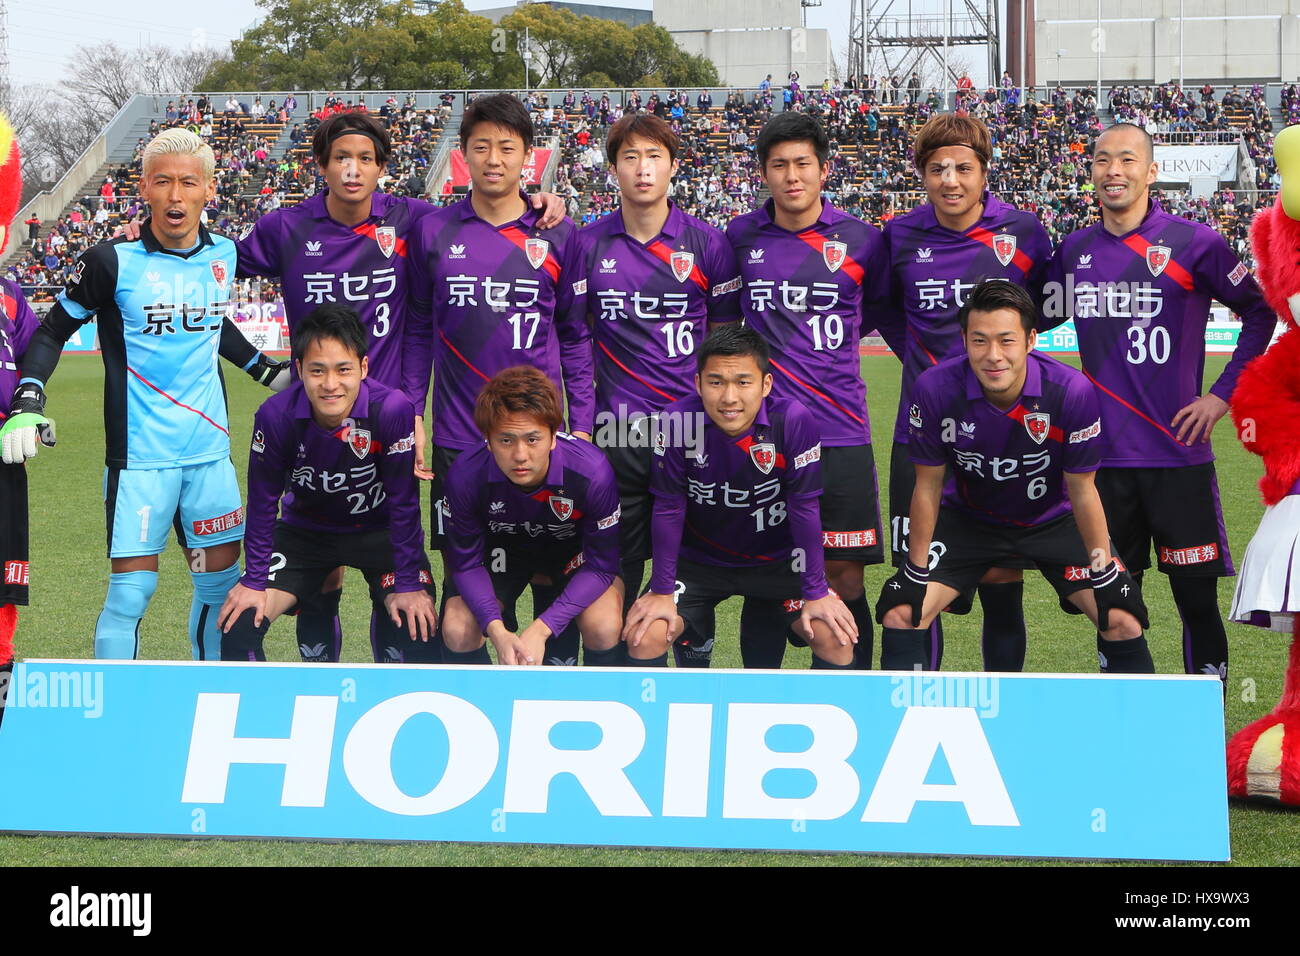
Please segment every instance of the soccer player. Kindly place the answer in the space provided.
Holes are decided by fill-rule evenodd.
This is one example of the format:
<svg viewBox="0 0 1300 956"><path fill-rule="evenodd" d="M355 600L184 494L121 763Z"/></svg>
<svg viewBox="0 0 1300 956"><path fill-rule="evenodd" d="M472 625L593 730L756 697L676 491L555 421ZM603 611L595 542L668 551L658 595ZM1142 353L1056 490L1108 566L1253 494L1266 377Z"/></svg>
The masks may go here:
<svg viewBox="0 0 1300 956"><path fill-rule="evenodd" d="M1214 579L1234 574L1220 503L1210 438L1214 426L1225 413L1241 367L1268 347L1276 321L1252 276L1214 229L1164 212L1149 193L1158 173L1151 137L1141 127L1118 123L1096 137L1091 172L1102 220L1065 238L1052 263L1047 328L1073 316L1084 371L1100 390L1105 450L1097 485L1122 559L1141 586L1154 542L1158 568L1167 575L1183 623L1184 671L1219 675L1226 685L1228 646ZM1226 369L1202 396L1205 356L1204 336L1211 299L1219 300L1242 317L1242 332Z"/></svg>
<svg viewBox="0 0 1300 956"><path fill-rule="evenodd" d="M518 366L498 372L479 392L473 418L485 441L455 459L445 480L448 528L446 602L443 619L444 663L490 664L484 636L492 641L500 665L541 665L548 639L576 620L584 645L584 665L615 666L621 663L622 584L618 579L619 499L613 471L601 452L588 442L561 432L562 409L557 389L544 372L529 366ZM523 589L539 574L559 593L548 606L539 609L532 623L516 633L513 608Z"/></svg>
<svg viewBox="0 0 1300 956"><path fill-rule="evenodd" d="M829 172L829 141L822 123L802 111L775 115L761 130L755 146L760 170L772 197L762 208L733 220L726 230L742 270L744 289L741 300L746 324L760 333L770 345L774 397L801 403L814 412L820 427L824 489L820 508L826 569L830 584L853 613L859 634L858 659L865 670L872 661L872 624L864 590L864 567L883 562L878 491L859 349L864 304L884 296L884 247L879 230L833 207L820 193ZM761 612L754 599L748 599L742 612L742 632L773 631L783 620ZM779 666L785 637L778 631L762 642L776 655L763 666Z"/></svg>
<svg viewBox="0 0 1300 956"><path fill-rule="evenodd" d="M711 333L697 352L696 396L675 402L660 412L654 450L653 570L648 591L632 606L624 631L631 666L666 666L670 629L676 618L707 644L713 642L712 611L720 601L739 593L754 602L755 613L779 620L782 650L787 626L812 644L814 669L851 669L854 665L855 617L827 585L820 513L822 447L814 414L798 402L774 396L768 345L755 329L731 323ZM779 656L773 662L768 639L741 628L741 651L746 667L780 666ZM706 414L703 435L692 441L682 424Z"/></svg>
<svg viewBox="0 0 1300 956"><path fill-rule="evenodd" d="M619 485L622 573L629 603L639 590L650 549L650 481L654 416L667 405L692 393L694 354L710 328L739 319L740 277L732 250L721 231L681 211L667 196L678 167L679 139L665 121L651 114L626 115L612 126L606 141L607 158L618 178L622 206L578 232L579 308L584 308L592 329L596 385L595 441L612 464ZM690 654L688 643L674 646Z"/></svg>
<svg viewBox="0 0 1300 956"><path fill-rule="evenodd" d="M420 323L411 347L423 383L434 369L431 466L433 513L430 546L445 551L445 476L455 456L483 442L473 418L476 398L483 384L504 368L532 364L565 389L571 434L590 440L593 425L594 397L590 331L581 308L574 305L574 283L582 279L576 264L576 227L566 218L553 228L543 228L520 188L521 174L532 147L534 129L528 110L509 93L476 98L466 109L459 132L473 186L469 196L422 219L410 244L412 323ZM547 654L548 659L566 662L576 655L577 647L564 647ZM535 604L549 605L555 594L534 595ZM417 448L417 460L424 465L423 448ZM417 440L423 435L422 420L416 428Z"/></svg>
<svg viewBox="0 0 1300 956"><path fill-rule="evenodd" d="M137 241L118 239L94 246L82 255L65 291L32 336L10 414L43 413L46 386L66 341L82 323L96 317L105 368L106 475L105 492L111 572L104 607L96 625L95 653L98 658L134 658L138 650L138 626L157 585L158 560L174 518L185 541L194 588L189 630L196 660L218 660L220 636L215 615L238 576L239 542L243 535L244 512L230 455L228 415L216 355L220 354L272 388L284 388L289 369L260 355L225 317L237 253L231 240L209 234L199 221L203 208L215 195L213 151L190 131L175 127L156 136L144 150L141 195L152 211Z"/></svg>
<svg viewBox="0 0 1300 956"><path fill-rule="evenodd" d="M939 114L928 121L913 142L914 162L923 180L928 202L888 222L883 229L889 285L888 297L868 317L865 328L875 324L904 366L891 458L889 499L892 557L899 566L908 552L908 517L915 473L907 451L911 386L924 370L964 352L957 316L971 289L983 278L1000 278L1025 287L1038 297L1051 251L1050 238L1036 217L1003 202L989 192L986 182L993 149L987 128L981 121L954 114ZM1019 671L1023 665L1026 637L1023 609L1023 574L1019 568L996 568L977 586L984 614L982 642L986 670ZM943 645L942 625L936 616L930 636L928 667L939 670Z"/></svg>
<svg viewBox="0 0 1300 956"><path fill-rule="evenodd" d="M249 463L245 571L220 608L224 660L265 660L263 641L272 620L319 593L323 580L342 564L360 569L370 588L372 601L386 609L374 636L383 662L435 662L441 658L430 639L436 629L435 588L423 544L417 479L414 473L414 408L403 393L368 378L367 336L353 310L341 304L323 304L299 322L292 344L299 382L264 402L256 414Z"/></svg>
<svg viewBox="0 0 1300 956"><path fill-rule="evenodd" d="M0 454L4 463L0 466L0 637L0 714L2 718L8 681L13 667L13 640L17 625L17 607L28 605L29 557L28 486L24 461L37 453L39 443L54 444L53 424L41 416L26 420L0 412ZM25 352L39 322L17 285L6 279L0 279L0 395L12 394L16 388Z"/></svg>
<svg viewBox="0 0 1300 956"><path fill-rule="evenodd" d="M1096 623L1101 670L1108 673L1152 673L1154 669L1142 630L1147 625L1145 608L1128 572L1114 559L1105 516L1093 480L1102 458L1103 426L1096 391L1082 374L1034 351L1037 310L1028 292L1013 283L986 280L973 287L957 317L968 354L947 359L918 376L909 395L909 447L916 473L910 512L909 550L902 568L883 586L876 613L884 629L882 667L893 671L925 667L928 624L963 590L975 585L989 569L1012 559L1024 559L1038 567L1059 595ZM932 541L944 546L932 554Z"/></svg>

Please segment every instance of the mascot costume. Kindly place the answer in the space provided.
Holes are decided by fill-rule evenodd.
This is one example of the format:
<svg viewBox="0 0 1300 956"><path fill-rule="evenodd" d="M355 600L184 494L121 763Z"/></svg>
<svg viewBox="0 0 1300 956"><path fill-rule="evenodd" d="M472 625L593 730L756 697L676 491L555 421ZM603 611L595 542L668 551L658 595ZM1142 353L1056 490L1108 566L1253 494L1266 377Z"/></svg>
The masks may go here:
<svg viewBox="0 0 1300 956"><path fill-rule="evenodd" d="M17 625L17 608L28 603L28 514L27 475L22 460L34 453L34 447L21 457L21 443L32 434L31 426L37 426L43 444L54 444L52 423L42 417L24 414L8 417L0 410L0 545L0 718L13 666L13 640ZM18 385L22 359L38 321L17 286L5 278L0 281L0 395L9 396ZM15 134L7 119L0 114L0 253L7 243L21 195L20 157Z"/></svg>
<svg viewBox="0 0 1300 956"><path fill-rule="evenodd" d="M1273 151L1283 181L1278 201L1255 215L1250 232L1258 279L1267 300L1287 329L1267 351L1243 369L1230 408L1244 447L1263 458L1265 471L1259 485L1267 508L1246 553L1229 618L1293 635L1282 696L1273 712L1241 729L1229 742L1227 752L1229 792L1232 796L1264 798L1300 806L1300 127L1292 126L1278 134Z"/></svg>

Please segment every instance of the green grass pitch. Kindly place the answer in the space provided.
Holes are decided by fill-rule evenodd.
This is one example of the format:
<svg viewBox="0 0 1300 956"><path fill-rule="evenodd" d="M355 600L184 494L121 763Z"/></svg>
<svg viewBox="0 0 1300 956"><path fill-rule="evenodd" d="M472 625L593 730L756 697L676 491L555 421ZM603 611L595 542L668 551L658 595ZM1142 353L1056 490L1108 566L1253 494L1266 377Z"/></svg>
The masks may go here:
<svg viewBox="0 0 1300 956"><path fill-rule="evenodd" d="M102 366L98 356L65 356L50 387L49 413L58 423L59 444L31 462L32 607L21 612L17 642L18 657L90 658L93 630L107 584L102 496L103 457ZM0 858L10 865L568 865L760 865L764 864L887 865L955 861L920 858L434 844L394 845L202 840L147 840L0 836ZM1255 628L1227 624L1232 654L1226 725L1229 734L1270 710L1280 695L1287 639ZM1095 672L1094 634L1081 618L1063 616L1050 587L1033 572L1027 575L1025 606L1029 628L1028 671ZM142 654L151 659L189 659L186 625L192 586L175 542L163 557L158 591L142 627ZM1263 510L1256 487L1262 464L1239 446L1226 419L1217 429L1218 474L1232 550L1239 562ZM1238 864L1293 865L1300 860L1300 814L1236 804L1230 810L1233 856ZM862 359L877 447L882 502L887 500L888 456L899 385L899 365L889 355ZM1152 622L1150 638L1158 672L1181 673L1181 627L1163 576L1152 572L1147 593ZM227 365L235 465L243 476L254 408L267 393ZM346 661L368 661L368 602L360 575L349 571L343 609ZM979 670L979 612L946 620L945 670ZM719 666L739 666L736 632L738 601L719 608L719 641L714 659ZM296 660L291 621L274 625L266 643L272 660ZM1149 800L1178 801L1178 780L1148 781ZM867 593L872 604L887 574L882 566L867 571ZM1208 357L1206 382L1220 374L1227 357ZM1220 605L1226 614L1234 582L1219 582ZM788 653L786 666L807 667L807 651ZM6 785L22 786L21 768L5 767ZM1180 728L1170 724L1157 733L1177 734Z"/></svg>

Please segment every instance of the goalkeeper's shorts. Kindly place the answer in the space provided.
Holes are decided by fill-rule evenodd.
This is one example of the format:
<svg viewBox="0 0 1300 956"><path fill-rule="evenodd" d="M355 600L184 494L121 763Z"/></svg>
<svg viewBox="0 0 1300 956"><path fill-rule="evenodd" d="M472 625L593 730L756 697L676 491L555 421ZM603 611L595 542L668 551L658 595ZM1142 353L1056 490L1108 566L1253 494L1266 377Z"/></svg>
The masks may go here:
<svg viewBox="0 0 1300 956"><path fill-rule="evenodd" d="M162 469L139 469L109 468L105 469L104 488L109 558L119 558L159 554L165 550L168 533L173 530L184 548L202 548L242 540L245 516L233 463L227 458L201 464Z"/></svg>

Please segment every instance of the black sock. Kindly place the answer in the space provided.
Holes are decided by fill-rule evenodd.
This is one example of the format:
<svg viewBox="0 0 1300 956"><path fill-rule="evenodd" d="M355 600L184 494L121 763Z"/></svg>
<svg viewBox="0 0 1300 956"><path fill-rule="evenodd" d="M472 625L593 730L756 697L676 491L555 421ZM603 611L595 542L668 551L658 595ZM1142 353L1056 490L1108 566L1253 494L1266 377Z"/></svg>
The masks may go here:
<svg viewBox="0 0 1300 956"><path fill-rule="evenodd" d="M1015 582L979 585L978 592L983 611L982 644L984 670L991 672L1019 672L1023 670L1027 640L1023 606L1023 581Z"/></svg>
<svg viewBox="0 0 1300 956"><path fill-rule="evenodd" d="M490 665L492 662L487 649L486 641L482 646L475 650L464 652L454 651L444 645L442 649L442 662L448 664L475 665Z"/></svg>
<svg viewBox="0 0 1300 956"><path fill-rule="evenodd" d="M605 650L598 650L583 646L583 666L616 667L625 666L624 653L626 645L620 642Z"/></svg>
<svg viewBox="0 0 1300 956"><path fill-rule="evenodd" d="M858 669L857 661L852 661L846 664L836 664L826 660L818 656L814 653L812 657L811 669L846 670L853 670Z"/></svg>
<svg viewBox="0 0 1300 956"><path fill-rule="evenodd" d="M580 634L576 622L570 622L560 634L551 636L545 643L543 654L543 664L547 666L577 666L580 641Z"/></svg>
<svg viewBox="0 0 1300 956"><path fill-rule="evenodd" d="M271 623L270 619L264 616L261 625L253 624L257 613L251 608L244 611L221 639L221 660L226 661L266 661L263 642Z"/></svg>
<svg viewBox="0 0 1300 956"><path fill-rule="evenodd" d="M1183 624L1183 650L1185 674L1213 674L1219 676L1226 689L1228 660L1228 643L1223 621L1217 601L1217 581L1213 578L1186 578L1170 577L1171 590Z"/></svg>
<svg viewBox="0 0 1300 956"><path fill-rule="evenodd" d="M936 615L927 633L926 640L926 654L928 661L927 670L940 671L944 647L944 640L942 622L942 615Z"/></svg>
<svg viewBox="0 0 1300 956"><path fill-rule="evenodd" d="M871 670L873 666L874 650L873 615L864 594L855 599L844 602L853 616L859 632L858 642L854 649L855 668L863 670Z"/></svg>
<svg viewBox="0 0 1300 956"><path fill-rule="evenodd" d="M781 669L790 631L787 616L778 602L769 599L747 598L743 601L740 622L740 647L743 667L747 669Z"/></svg>
<svg viewBox="0 0 1300 956"><path fill-rule="evenodd" d="M711 663L711 657L713 642L709 640L697 647L693 645L683 636L673 643L672 650L676 667L681 668L708 668ZM635 666L629 655L629 666Z"/></svg>
<svg viewBox="0 0 1300 956"><path fill-rule="evenodd" d="M1106 641L1098 631L1097 639L1100 669L1102 673L1117 674L1155 674L1154 666L1144 634L1129 640Z"/></svg>
<svg viewBox="0 0 1300 956"><path fill-rule="evenodd" d="M649 659L640 659L629 656L626 659L626 666L633 667L646 667L650 668L667 667L667 653L665 652L657 657Z"/></svg>
<svg viewBox="0 0 1300 956"><path fill-rule="evenodd" d="M301 659L305 662L339 662L341 650L341 628L338 616L342 588L335 591L319 594L301 603L296 618L296 635Z"/></svg>
<svg viewBox="0 0 1300 956"><path fill-rule="evenodd" d="M899 629L882 627L881 654L881 669L889 671L909 671L926 668L930 633L923 629Z"/></svg>

